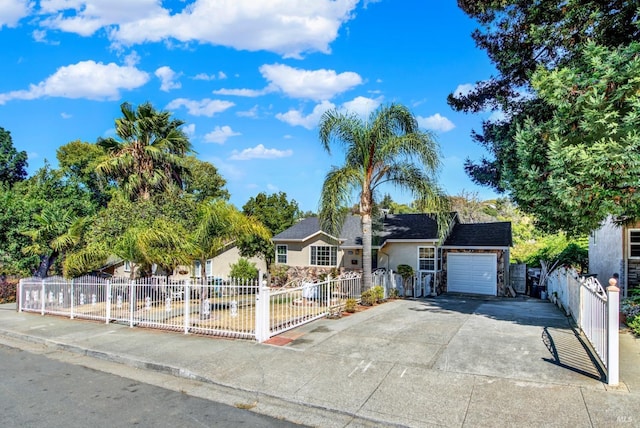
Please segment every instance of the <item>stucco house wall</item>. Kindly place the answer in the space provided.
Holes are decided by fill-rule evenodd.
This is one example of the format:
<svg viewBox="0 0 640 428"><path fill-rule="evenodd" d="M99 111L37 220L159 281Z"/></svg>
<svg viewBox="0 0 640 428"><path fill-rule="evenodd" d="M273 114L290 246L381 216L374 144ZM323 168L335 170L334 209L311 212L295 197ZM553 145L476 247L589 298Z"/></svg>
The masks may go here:
<svg viewBox="0 0 640 428"><path fill-rule="evenodd" d="M399 264L404 264L408 265L413 268L414 272L418 272L418 247L435 247L436 243L429 241L425 241L423 242L407 242L403 243L399 242L389 242L378 251L378 267L382 269L382 267L396 271Z"/></svg>
<svg viewBox="0 0 640 428"><path fill-rule="evenodd" d="M589 237L589 273L596 274L599 281L606 286L609 278L615 273L620 274L620 286L625 289L627 282L627 276L625 258L625 250L628 246L628 234L625 227L615 225L609 218L600 228L592 232Z"/></svg>
<svg viewBox="0 0 640 428"><path fill-rule="evenodd" d="M304 242L287 242L286 244L281 242L276 243L276 245L287 245L287 261L286 265L290 266L305 267L310 266L311 256L310 246L336 246L335 242L328 239L322 233ZM329 266L332 267L343 267L344 250L338 247L337 252L337 266Z"/></svg>

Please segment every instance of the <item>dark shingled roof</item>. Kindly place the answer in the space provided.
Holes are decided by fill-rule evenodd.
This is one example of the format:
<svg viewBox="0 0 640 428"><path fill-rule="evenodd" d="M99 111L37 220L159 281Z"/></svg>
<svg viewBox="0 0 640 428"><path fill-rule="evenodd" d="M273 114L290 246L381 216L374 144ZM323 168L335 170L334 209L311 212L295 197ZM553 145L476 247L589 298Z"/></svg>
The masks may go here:
<svg viewBox="0 0 640 428"><path fill-rule="evenodd" d="M273 241L297 241L302 240L321 231L320 225L318 217L310 217L301 220L289 228L273 237ZM362 242L361 221L359 216L348 216L345 220L339 238L345 241L340 245L345 246L361 246Z"/></svg>
<svg viewBox="0 0 640 428"><path fill-rule="evenodd" d="M510 222L495 222L491 223L456 224L451 233L444 243L445 246L478 247L508 247L512 246L512 234Z"/></svg>
<svg viewBox="0 0 640 428"><path fill-rule="evenodd" d="M437 223L434 217L428 214L387 214L383 221L383 226L382 231L375 233L379 238L381 244L387 240L394 239L434 240L438 240L438 230Z"/></svg>

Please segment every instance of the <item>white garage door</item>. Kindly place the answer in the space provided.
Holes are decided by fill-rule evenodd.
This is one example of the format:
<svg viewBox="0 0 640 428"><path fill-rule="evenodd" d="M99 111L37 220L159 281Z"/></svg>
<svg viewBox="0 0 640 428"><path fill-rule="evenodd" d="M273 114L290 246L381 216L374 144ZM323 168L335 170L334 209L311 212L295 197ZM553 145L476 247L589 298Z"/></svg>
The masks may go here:
<svg viewBox="0 0 640 428"><path fill-rule="evenodd" d="M449 253L447 259L447 290L451 292L470 293L474 294L493 295L497 295L497 261L496 254L465 254Z"/></svg>

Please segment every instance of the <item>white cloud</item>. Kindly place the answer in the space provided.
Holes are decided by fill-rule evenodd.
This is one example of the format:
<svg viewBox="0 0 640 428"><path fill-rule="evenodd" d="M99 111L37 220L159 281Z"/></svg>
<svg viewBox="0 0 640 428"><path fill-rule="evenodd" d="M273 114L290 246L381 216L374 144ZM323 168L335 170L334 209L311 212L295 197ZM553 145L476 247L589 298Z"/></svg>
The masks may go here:
<svg viewBox="0 0 640 428"><path fill-rule="evenodd" d="M260 144L255 147L246 149L240 152L234 150L231 155L229 159L234 160L266 159L275 159L279 158L288 157L292 155L293 151L289 149L285 150L271 149L267 149L264 145Z"/></svg>
<svg viewBox="0 0 640 428"><path fill-rule="evenodd" d="M223 80L227 78L226 74L224 72L220 71L216 74L212 74L200 73L194 76L193 79L196 80L202 80L209 81L218 79Z"/></svg>
<svg viewBox="0 0 640 428"><path fill-rule="evenodd" d="M64 119L68 119L72 118L72 115L65 112L63 112L62 111L61 116Z"/></svg>
<svg viewBox="0 0 640 428"><path fill-rule="evenodd" d="M31 84L27 90L19 90L0 94L0 106L11 99L19 99L30 100L47 96L69 98L73 99L84 98L94 100L118 100L121 96L121 91L135 89L147 83L150 77L147 73L130 66L120 66L114 63L104 64L89 60L66 66L61 67L52 75L45 80L37 84Z"/></svg>
<svg viewBox="0 0 640 428"><path fill-rule="evenodd" d="M417 116L418 123L420 127L436 131L447 132L455 128L455 125L447 118L442 116L438 113L433 115L425 118L426 117Z"/></svg>
<svg viewBox="0 0 640 428"><path fill-rule="evenodd" d="M167 92L173 89L178 89L182 87L181 83L177 80L181 74L175 73L170 67L166 66L162 66L155 71L155 75L161 80L161 90Z"/></svg>
<svg viewBox="0 0 640 428"><path fill-rule="evenodd" d="M366 118L374 111L379 107L382 101L382 96L375 99L359 96L351 101L346 102L342 104L342 108L348 112L354 113L362 118Z"/></svg>
<svg viewBox="0 0 640 428"><path fill-rule="evenodd" d="M291 67L281 64L273 64L260 66L260 72L269 82L269 88L280 91L290 97L295 98L311 99L317 101L328 100L339 94L349 90L363 82L362 78L356 72L349 72L337 73L333 70L322 69L316 70L305 70Z"/></svg>
<svg viewBox="0 0 640 428"><path fill-rule="evenodd" d="M275 185L269 183L266 187L268 191L272 192L273 193L278 192L280 189Z"/></svg>
<svg viewBox="0 0 640 428"><path fill-rule="evenodd" d="M29 0L2 0L0 3L0 30L4 26L11 27L15 27L20 19L29 15L34 4Z"/></svg>
<svg viewBox="0 0 640 428"><path fill-rule="evenodd" d="M182 98L177 98L169 103L166 108L169 109L177 109L184 106L188 111L188 113L194 116L202 116L211 117L218 113L222 112L234 106L235 104L231 102L222 100L214 100L206 98L199 101Z"/></svg>
<svg viewBox="0 0 640 428"><path fill-rule="evenodd" d="M306 116L304 116L303 112L299 110L291 110L285 113L280 113L276 114L276 118L292 126L301 126L307 129L312 129L317 126L322 115L328 110L335 108L334 104L328 101L323 101L323 102L315 106L312 113Z"/></svg>
<svg viewBox="0 0 640 428"><path fill-rule="evenodd" d="M258 117L258 105L254 105L251 109L244 111L237 112L236 115L240 117L245 117L254 118Z"/></svg>
<svg viewBox="0 0 640 428"><path fill-rule="evenodd" d="M264 95L269 92L267 89L260 90L246 89L226 89L225 88L221 89L212 91L213 94L220 95L234 96L247 97L256 97Z"/></svg>
<svg viewBox="0 0 640 428"><path fill-rule="evenodd" d="M234 132L230 126L225 126L219 127L221 126L216 126L213 131L210 132L205 135L205 141L208 142L221 144L225 143L228 138L241 135L241 133Z"/></svg>
<svg viewBox="0 0 640 428"><path fill-rule="evenodd" d="M463 96L469 94L475 87L475 85L468 83L464 84L461 84L454 90L453 94L456 96Z"/></svg>
<svg viewBox="0 0 640 428"><path fill-rule="evenodd" d="M135 26L144 19L148 19L166 14L167 10L163 9L157 0L56 0L40 0L40 12L44 17L41 25L50 28L78 34L82 36L90 36L102 28L115 32L118 26L129 25ZM139 31L144 32L144 28L139 28Z"/></svg>
<svg viewBox="0 0 640 428"><path fill-rule="evenodd" d="M187 136L192 137L195 135L196 125L194 124L189 124L187 125L183 125L181 128L182 130Z"/></svg>
<svg viewBox="0 0 640 428"><path fill-rule="evenodd" d="M302 110L290 110L285 113L280 113L276 114L276 118L292 126L301 126L309 130L315 128L318 124L322 115L328 110L336 108L336 105L328 101L324 101L315 106L311 114L305 116ZM339 110L349 113L353 113L365 119L382 103L382 96L375 99L359 96L350 101L344 103L340 106Z"/></svg>
<svg viewBox="0 0 640 428"><path fill-rule="evenodd" d="M125 65L131 66L135 66L138 65L141 59L138 53L134 50L124 57L124 61Z"/></svg>
<svg viewBox="0 0 640 428"><path fill-rule="evenodd" d="M225 46L240 50L267 50L288 57L298 57L307 52L330 52L330 44L337 38L340 27L351 18L359 0L306 0L302 1L278 0L263 1L249 0L218 1L206 0L197 0L189 2L171 2L171 8L163 8L160 0L41 0L41 11L44 15L43 26L86 36L91 35L103 27L115 44L130 45L174 39L183 43L194 42ZM26 7L27 2L11 0L11 4ZM24 12L15 14L11 22L15 23Z"/></svg>

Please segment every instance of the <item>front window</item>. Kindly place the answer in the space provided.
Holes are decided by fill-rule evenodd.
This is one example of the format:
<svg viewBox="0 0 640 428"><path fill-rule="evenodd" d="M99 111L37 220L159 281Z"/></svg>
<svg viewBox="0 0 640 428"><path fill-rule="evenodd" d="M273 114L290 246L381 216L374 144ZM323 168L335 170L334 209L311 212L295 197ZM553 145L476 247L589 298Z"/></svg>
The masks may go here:
<svg viewBox="0 0 640 428"><path fill-rule="evenodd" d="M201 262L199 261L195 261L193 265L194 273L194 277L199 278L201 277Z"/></svg>
<svg viewBox="0 0 640 428"><path fill-rule="evenodd" d="M337 247L333 246L311 246L311 260L310 265L315 266L337 266Z"/></svg>
<svg viewBox="0 0 640 428"><path fill-rule="evenodd" d="M131 265L130 261L126 260L124 262L124 272L131 272Z"/></svg>
<svg viewBox="0 0 640 428"><path fill-rule="evenodd" d="M640 229L629 229L629 258L636 259L640 259Z"/></svg>
<svg viewBox="0 0 640 428"><path fill-rule="evenodd" d="M206 261L205 270L205 275L208 277L212 276L212 263L213 261L209 259L209 260Z"/></svg>
<svg viewBox="0 0 640 428"><path fill-rule="evenodd" d="M434 271L435 269L436 252L434 247L418 247L418 269L421 271Z"/></svg>
<svg viewBox="0 0 640 428"><path fill-rule="evenodd" d="M276 248L276 263L281 264L287 264L287 255L288 249L287 245L277 245Z"/></svg>

